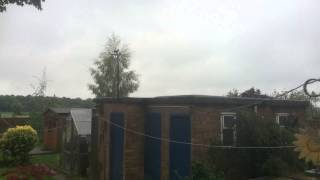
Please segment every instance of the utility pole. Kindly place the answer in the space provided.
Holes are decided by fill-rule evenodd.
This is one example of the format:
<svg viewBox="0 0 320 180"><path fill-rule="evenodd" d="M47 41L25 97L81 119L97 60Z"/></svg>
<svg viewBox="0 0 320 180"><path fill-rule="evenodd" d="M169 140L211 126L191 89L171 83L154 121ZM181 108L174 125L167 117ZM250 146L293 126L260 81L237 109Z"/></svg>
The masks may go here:
<svg viewBox="0 0 320 180"><path fill-rule="evenodd" d="M117 88L116 91L116 98L118 99L120 95L120 64L119 60L120 62L120 57L121 53L120 53L119 49L116 49L112 54L113 58L116 60L117 66L117 73L116 71L117 75L116 88Z"/></svg>

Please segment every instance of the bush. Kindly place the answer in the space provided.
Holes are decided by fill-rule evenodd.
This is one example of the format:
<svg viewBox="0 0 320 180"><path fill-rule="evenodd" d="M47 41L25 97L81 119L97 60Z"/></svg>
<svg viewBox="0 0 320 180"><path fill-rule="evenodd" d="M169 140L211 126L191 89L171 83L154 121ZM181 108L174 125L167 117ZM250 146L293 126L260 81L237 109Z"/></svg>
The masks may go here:
<svg viewBox="0 0 320 180"><path fill-rule="evenodd" d="M31 179L42 180L46 177L55 176L56 174L56 172L47 166L45 165L40 164L37 164L33 165L19 166L11 170L9 170L3 174L1 175L4 176L5 176L7 180L28 179L26 180Z"/></svg>
<svg viewBox="0 0 320 180"><path fill-rule="evenodd" d="M224 179L224 175L222 171L218 171L215 167L211 166L205 162L193 162L192 167L192 175L186 179L189 180L222 180Z"/></svg>
<svg viewBox="0 0 320 180"><path fill-rule="evenodd" d="M280 176L285 174L289 172L286 171L289 169L289 166L285 161L278 157L271 157L263 164L262 168L265 173L269 175L276 176Z"/></svg>
<svg viewBox="0 0 320 180"><path fill-rule="evenodd" d="M292 148L274 149L222 149L210 148L209 150L210 162L225 173L226 179L245 179L263 176L274 176L285 175L289 172L292 172L303 169L304 163L299 160L296 152L294 152ZM284 146L291 145L294 139L293 132L296 130L281 128L271 119L261 119L252 113L240 112L236 114L238 119L237 128L237 137L236 146ZM213 145L222 145L218 142Z"/></svg>
<svg viewBox="0 0 320 180"><path fill-rule="evenodd" d="M16 126L16 128L9 128L3 135L0 142L1 144L1 150L4 157L6 157L6 160L11 162L14 164L20 164L27 163L29 160L29 155L28 153L35 147L37 140L37 132L30 126L27 125L23 126Z"/></svg>

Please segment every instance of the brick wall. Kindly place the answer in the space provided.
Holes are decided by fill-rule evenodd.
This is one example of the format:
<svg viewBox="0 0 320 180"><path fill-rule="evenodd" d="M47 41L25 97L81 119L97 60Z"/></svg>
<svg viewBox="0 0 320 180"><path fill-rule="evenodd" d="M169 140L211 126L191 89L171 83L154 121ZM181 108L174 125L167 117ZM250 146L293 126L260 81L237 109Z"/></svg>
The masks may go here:
<svg viewBox="0 0 320 180"><path fill-rule="evenodd" d="M162 138L170 139L170 115L173 113L186 113L190 114L191 122L191 137L192 143L199 144L210 144L213 139L218 140L220 139L220 115L226 108L230 108L230 106L220 105L207 105L203 106L199 105L163 104L148 104L147 106L137 103L102 103L97 105L99 116L99 143L98 147L99 155L99 166L100 168L99 179L109 180L109 165L110 125L108 124L111 112L123 112L125 116L125 127L140 132L144 132L145 112L157 112L161 113L161 118ZM123 169L125 179L136 180L143 180L144 172L144 137L127 131L125 132L124 147L124 160ZM300 123L304 121L305 115L305 109L301 108L260 106L262 107L258 107L258 115L267 119L275 120L276 113L291 113L297 116ZM169 143L164 140L161 144L161 180L169 180ZM202 160L206 159L207 148L198 146L191 146L191 157L192 161L197 160Z"/></svg>
<svg viewBox="0 0 320 180"><path fill-rule="evenodd" d="M109 170L110 156L109 152L110 138L110 124L107 122L110 122L110 112L123 112L125 120L125 127L139 132L144 132L144 120L145 110L143 106L136 105L132 104L106 104L102 107L104 111L100 111L99 117L99 121L101 121L100 126L99 142L100 146L98 147L99 153L99 164L101 165L100 169L101 173L99 179L104 179L109 180ZM144 137L125 131L124 144L124 162L123 166L124 176L126 179L139 180L143 179L144 171Z"/></svg>
<svg viewBox="0 0 320 180"><path fill-rule="evenodd" d="M190 106L186 105L187 106L181 106L163 105L159 105L155 106L151 105L148 109L149 112L157 112L161 113L161 130L162 138L169 139L170 139L170 115L173 113L186 113L190 114ZM170 161L169 156L169 143L165 141L162 141L161 144L161 180L168 180L169 178L169 165Z"/></svg>

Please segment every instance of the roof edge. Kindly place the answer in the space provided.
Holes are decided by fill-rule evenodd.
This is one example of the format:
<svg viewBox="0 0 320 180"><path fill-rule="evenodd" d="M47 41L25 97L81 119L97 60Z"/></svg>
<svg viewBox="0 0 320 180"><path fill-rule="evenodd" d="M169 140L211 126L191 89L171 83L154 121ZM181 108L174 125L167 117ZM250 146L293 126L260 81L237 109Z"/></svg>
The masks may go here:
<svg viewBox="0 0 320 180"><path fill-rule="evenodd" d="M108 97L98 98L94 99L94 102L99 103L116 103L133 104L137 103L137 104L141 103L146 104L199 104L226 104L239 105L243 105L251 103L259 103L276 105L285 106L305 106L305 107L310 105L310 101L296 100L286 100L270 98L260 98L238 97L234 97L216 96L194 95L183 95L179 96L163 96L147 98L135 97L114 98Z"/></svg>

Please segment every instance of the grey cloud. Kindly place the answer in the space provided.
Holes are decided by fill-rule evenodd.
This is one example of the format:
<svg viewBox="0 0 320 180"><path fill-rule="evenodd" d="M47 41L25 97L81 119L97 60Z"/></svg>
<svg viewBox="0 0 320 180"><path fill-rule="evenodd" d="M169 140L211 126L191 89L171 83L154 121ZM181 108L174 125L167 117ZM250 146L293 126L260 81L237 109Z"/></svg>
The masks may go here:
<svg viewBox="0 0 320 180"><path fill-rule="evenodd" d="M274 89L288 89L308 78L318 76L320 65L318 48L320 41L318 20L320 15L318 1L296 1L288 0L279 2L271 1L243 1L239 2L231 1L152 1L148 0L130 1L90 1L76 0L66 1L59 0L44 2L44 10L40 12L31 7L17 7L13 6L5 13L0 15L0 94L28 94L31 90L28 85L33 81L32 76L40 74L43 67L47 67L49 82L49 95L77 97L92 97L86 86L91 80L88 69L102 50L108 35L114 32L120 35L124 42L128 43L133 53L132 60L132 68L140 74L141 88L132 96L151 96L177 94L209 94L222 95L232 88L237 88L241 90L255 86L264 91L270 92Z"/></svg>

